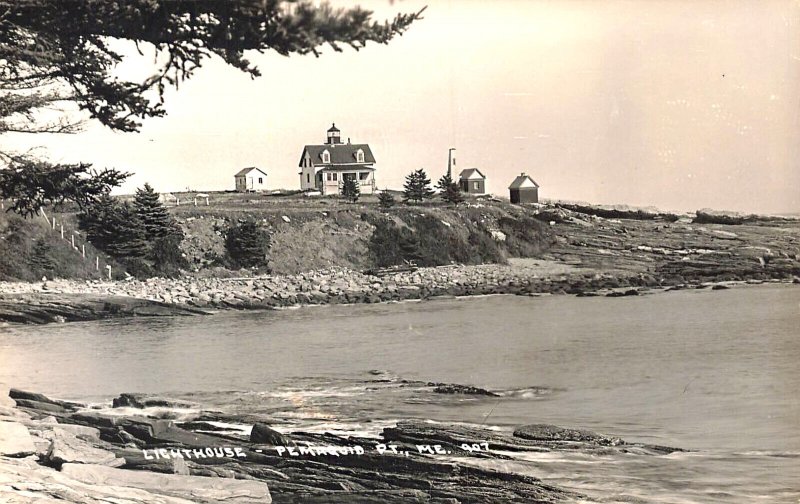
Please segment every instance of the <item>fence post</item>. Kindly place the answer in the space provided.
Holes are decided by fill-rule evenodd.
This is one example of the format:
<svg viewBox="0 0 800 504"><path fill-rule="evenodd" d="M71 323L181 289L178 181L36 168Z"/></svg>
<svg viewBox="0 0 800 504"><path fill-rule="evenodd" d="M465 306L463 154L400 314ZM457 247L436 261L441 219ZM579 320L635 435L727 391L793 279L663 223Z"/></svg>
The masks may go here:
<svg viewBox="0 0 800 504"><path fill-rule="evenodd" d="M112 276L112 269L110 265L106 265L106 268L108 272L108 279L111 280Z"/></svg>
<svg viewBox="0 0 800 504"><path fill-rule="evenodd" d="M56 226L56 220L54 216L52 219L52 229L55 230Z"/></svg>
<svg viewBox="0 0 800 504"><path fill-rule="evenodd" d="M73 233L71 236L71 244L74 249L78 249L77 248L75 245L75 236Z"/></svg>
<svg viewBox="0 0 800 504"><path fill-rule="evenodd" d="M64 228L62 223L60 226L60 230L61 238L64 239Z"/></svg>
<svg viewBox="0 0 800 504"><path fill-rule="evenodd" d="M81 249L82 256L84 259L86 258L85 245L86 244L82 244Z"/></svg>
<svg viewBox="0 0 800 504"><path fill-rule="evenodd" d="M96 259L96 270L99 271L99 256L97 256Z"/></svg>

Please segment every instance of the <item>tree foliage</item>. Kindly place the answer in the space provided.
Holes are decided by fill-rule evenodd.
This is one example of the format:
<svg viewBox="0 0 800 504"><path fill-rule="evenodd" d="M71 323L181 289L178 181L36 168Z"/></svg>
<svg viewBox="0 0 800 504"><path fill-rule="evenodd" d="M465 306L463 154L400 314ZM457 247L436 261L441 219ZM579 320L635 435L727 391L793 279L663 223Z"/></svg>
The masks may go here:
<svg viewBox="0 0 800 504"><path fill-rule="evenodd" d="M404 185L404 201L407 202L411 201L419 203L426 199L429 199L433 197L434 193L430 185L431 183L423 168L421 168L406 176L406 181Z"/></svg>
<svg viewBox="0 0 800 504"><path fill-rule="evenodd" d="M349 177L345 177L341 189L341 194L345 199L354 203L359 199L360 195L360 191L359 182L354 178Z"/></svg>
<svg viewBox="0 0 800 504"><path fill-rule="evenodd" d="M106 194L93 204L87 207L79 216L79 227L85 231L87 238L94 246L112 256L122 260L147 257L150 249L143 223L137 214L134 206L128 203L121 203L116 199Z"/></svg>
<svg viewBox="0 0 800 504"><path fill-rule="evenodd" d="M223 232L225 241L225 247L232 266L237 267L254 267L265 266L270 245L270 236L268 232L260 227L254 220L250 219L230 224Z"/></svg>
<svg viewBox="0 0 800 504"><path fill-rule="evenodd" d="M416 20L421 18L421 12L397 15L393 20L381 23L372 20L372 13L359 7L335 9L326 3L318 4L305 0L0 0L0 119L0 132L73 132L78 126L68 113L40 114L46 109L54 109L70 103L112 129L123 131L138 131L142 118L163 116L164 91L191 77L207 58L218 57L227 64L254 77L261 76L260 70L245 58L245 51L275 51L282 55L318 53L326 45L339 52L344 45L359 49L370 42L385 43L404 32ZM125 58L126 46L111 40L131 42L140 53L153 56L154 72L149 77L138 80L124 80L114 74L115 67Z"/></svg>
<svg viewBox="0 0 800 504"><path fill-rule="evenodd" d="M90 164L54 164L24 156L11 156L6 169L0 171L0 197L13 200L13 205L7 209L24 216L31 216L47 205L58 205L68 201L73 201L82 209L94 203L130 175L113 169L93 170Z"/></svg>

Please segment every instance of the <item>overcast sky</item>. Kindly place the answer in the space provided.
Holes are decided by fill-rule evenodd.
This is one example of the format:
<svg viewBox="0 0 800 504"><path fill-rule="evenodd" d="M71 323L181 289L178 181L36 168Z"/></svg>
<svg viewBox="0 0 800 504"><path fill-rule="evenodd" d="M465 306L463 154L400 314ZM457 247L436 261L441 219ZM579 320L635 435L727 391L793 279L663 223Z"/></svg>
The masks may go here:
<svg viewBox="0 0 800 504"><path fill-rule="evenodd" d="M677 210L711 208L767 212L800 212L800 3L793 1L560 1L358 1L381 17L428 6L424 19L387 46L373 45L359 52L325 50L323 56L251 55L265 75L256 80L212 60L190 81L168 95L166 118L148 120L139 134L115 133L90 124L83 134L57 138L35 137L57 161L86 161L135 173L123 189L127 192L149 180L160 191L233 189L233 173L250 164L267 170L272 188L299 188L298 163L304 144L323 142L332 121L354 142L369 143L376 157L378 187L400 188L405 174L422 166L435 181L446 169L448 148L456 147L457 168L477 167L488 176L488 191L506 196L506 187L519 172L528 172L541 186L540 195L545 198L655 206ZM143 70L132 64L121 73ZM14 139L20 146L31 141Z"/></svg>

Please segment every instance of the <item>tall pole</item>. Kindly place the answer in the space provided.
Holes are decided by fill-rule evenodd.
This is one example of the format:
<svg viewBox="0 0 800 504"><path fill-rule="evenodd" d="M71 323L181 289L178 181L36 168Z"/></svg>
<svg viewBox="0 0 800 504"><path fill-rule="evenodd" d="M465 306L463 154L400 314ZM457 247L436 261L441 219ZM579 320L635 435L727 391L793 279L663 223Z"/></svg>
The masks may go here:
<svg viewBox="0 0 800 504"><path fill-rule="evenodd" d="M457 149L454 148L450 148L448 152L448 169L447 173L448 177L452 180L452 167L455 163L455 159L452 157L452 153Z"/></svg>

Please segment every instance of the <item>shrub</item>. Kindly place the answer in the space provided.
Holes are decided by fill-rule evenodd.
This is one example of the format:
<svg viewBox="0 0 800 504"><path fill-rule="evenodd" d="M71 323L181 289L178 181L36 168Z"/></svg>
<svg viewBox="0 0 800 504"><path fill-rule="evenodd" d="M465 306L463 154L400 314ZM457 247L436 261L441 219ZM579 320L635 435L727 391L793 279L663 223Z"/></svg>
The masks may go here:
<svg viewBox="0 0 800 504"><path fill-rule="evenodd" d="M526 216L521 216L517 218L501 217L498 221L498 226L502 232L506 235L505 245L508 252L511 256L520 257L533 257L540 253L544 245L544 234L543 227L540 221Z"/></svg>

